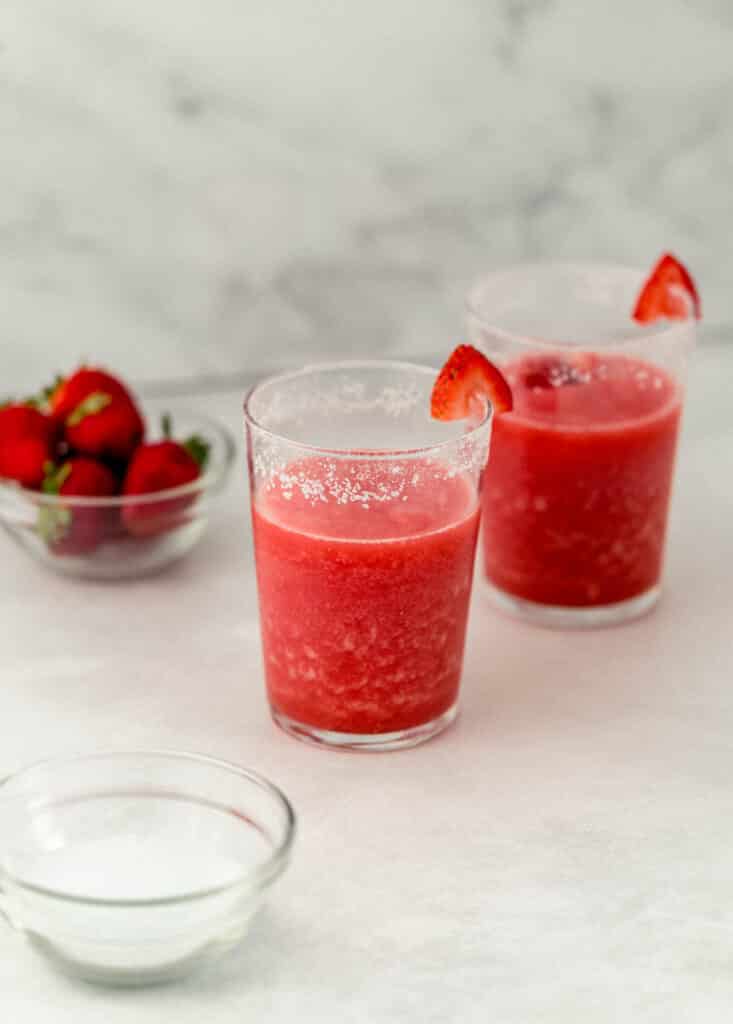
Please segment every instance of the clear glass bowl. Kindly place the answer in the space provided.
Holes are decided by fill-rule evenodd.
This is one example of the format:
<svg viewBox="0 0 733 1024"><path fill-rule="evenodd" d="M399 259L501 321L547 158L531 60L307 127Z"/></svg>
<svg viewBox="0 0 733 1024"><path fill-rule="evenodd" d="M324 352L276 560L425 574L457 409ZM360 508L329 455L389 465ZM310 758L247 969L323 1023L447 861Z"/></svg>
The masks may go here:
<svg viewBox="0 0 733 1024"><path fill-rule="evenodd" d="M96 983L139 985L175 979L215 957L241 940L266 890L286 868L295 832L295 812L282 792L261 776L231 764L192 754L154 751L104 754L51 761L27 768L0 783L0 906L11 925L24 934L37 950L68 972Z"/></svg>
<svg viewBox="0 0 733 1024"><path fill-rule="evenodd" d="M143 496L96 498L69 498L26 490L5 481L0 481L0 523L13 540L43 564L60 573L96 579L116 579L137 576L158 570L189 552L205 532L212 503L227 482L236 450L233 439L226 429L208 417L183 409L151 406L143 409L148 428L148 440L157 440L156 427L164 410L172 413L175 437L183 439L195 434L207 442L210 448L206 469L198 479L182 487Z"/></svg>

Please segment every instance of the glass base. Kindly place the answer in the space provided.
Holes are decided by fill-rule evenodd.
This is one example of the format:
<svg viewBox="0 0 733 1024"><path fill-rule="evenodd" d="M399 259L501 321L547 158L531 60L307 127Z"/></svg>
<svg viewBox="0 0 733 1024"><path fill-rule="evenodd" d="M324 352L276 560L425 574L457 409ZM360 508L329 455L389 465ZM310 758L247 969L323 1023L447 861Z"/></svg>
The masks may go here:
<svg viewBox="0 0 733 1024"><path fill-rule="evenodd" d="M659 600L661 589L658 585L632 599L607 605L580 607L546 605L522 599L499 589L484 579L485 589L491 602L498 610L527 623L547 628L566 629L589 629L616 626L639 618L650 612Z"/></svg>
<svg viewBox="0 0 733 1024"><path fill-rule="evenodd" d="M366 734L352 734L320 729L295 721L271 706L271 712L274 722L288 735L309 744L341 751L386 752L404 749L422 744L447 729L455 720L458 714L457 702L443 714L429 722L407 729L388 733Z"/></svg>

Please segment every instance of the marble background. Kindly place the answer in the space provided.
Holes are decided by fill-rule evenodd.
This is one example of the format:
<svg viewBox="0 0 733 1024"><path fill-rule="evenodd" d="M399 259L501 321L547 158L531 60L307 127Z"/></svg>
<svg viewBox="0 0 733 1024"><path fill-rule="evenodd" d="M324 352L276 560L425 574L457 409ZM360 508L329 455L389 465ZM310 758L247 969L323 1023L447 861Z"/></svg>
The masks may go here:
<svg viewBox="0 0 733 1024"><path fill-rule="evenodd" d="M646 265L665 247L680 252L701 281L709 323L732 320L728 263L733 206L733 5L728 0L528 0L269 0L3 0L0 13L0 302L3 390L26 387L83 357L105 361L142 382L228 377L329 354L441 352L460 333L462 296L480 270L531 257L602 258Z"/></svg>

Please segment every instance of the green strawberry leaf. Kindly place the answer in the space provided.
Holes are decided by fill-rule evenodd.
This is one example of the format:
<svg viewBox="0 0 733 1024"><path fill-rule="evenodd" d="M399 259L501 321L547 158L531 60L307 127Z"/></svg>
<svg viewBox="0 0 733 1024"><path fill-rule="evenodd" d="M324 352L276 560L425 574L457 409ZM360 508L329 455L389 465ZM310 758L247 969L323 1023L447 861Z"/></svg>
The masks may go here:
<svg viewBox="0 0 733 1024"><path fill-rule="evenodd" d="M43 412L48 412L51 398L55 392L64 381L63 376L57 375L52 384L41 389L37 394L33 394L23 399L22 404Z"/></svg>
<svg viewBox="0 0 733 1024"><path fill-rule="evenodd" d="M183 444L183 446L197 464L202 472L207 464L211 445L198 435L191 435Z"/></svg>
<svg viewBox="0 0 733 1024"><path fill-rule="evenodd" d="M65 381L65 377L57 373L52 383L41 390L40 395L43 404L47 406L49 403L52 397Z"/></svg>

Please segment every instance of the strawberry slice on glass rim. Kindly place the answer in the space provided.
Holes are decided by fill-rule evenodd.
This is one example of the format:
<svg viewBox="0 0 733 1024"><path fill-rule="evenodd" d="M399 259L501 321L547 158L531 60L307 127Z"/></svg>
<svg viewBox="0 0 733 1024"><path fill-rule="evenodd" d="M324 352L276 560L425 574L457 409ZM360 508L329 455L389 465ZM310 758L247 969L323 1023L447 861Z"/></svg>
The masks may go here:
<svg viewBox="0 0 733 1024"><path fill-rule="evenodd" d="M640 323L650 323L663 318L674 320L686 320L692 315L697 319L702 318L700 297L695 282L686 267L670 253L665 253L658 260L642 288L632 312L632 318Z"/></svg>
<svg viewBox="0 0 733 1024"><path fill-rule="evenodd" d="M495 413L509 412L513 406L512 392L506 379L499 369L478 350L469 345L462 344L455 349L441 370L434 384L431 397L431 414L434 419L446 421L470 418L473 414L477 396L488 399Z"/></svg>

